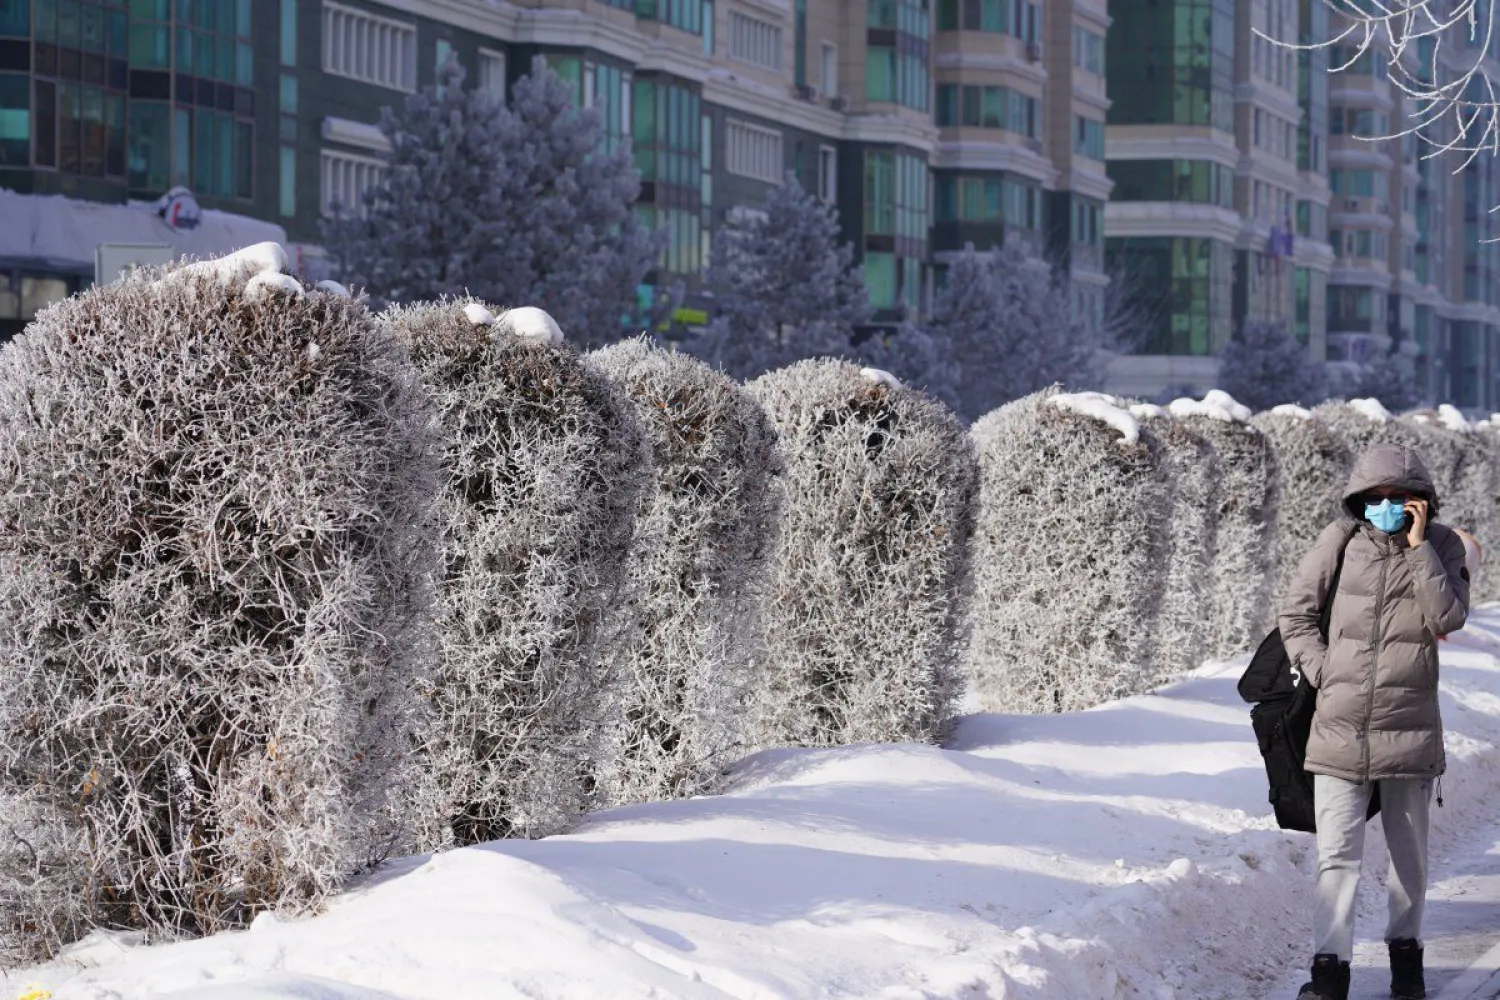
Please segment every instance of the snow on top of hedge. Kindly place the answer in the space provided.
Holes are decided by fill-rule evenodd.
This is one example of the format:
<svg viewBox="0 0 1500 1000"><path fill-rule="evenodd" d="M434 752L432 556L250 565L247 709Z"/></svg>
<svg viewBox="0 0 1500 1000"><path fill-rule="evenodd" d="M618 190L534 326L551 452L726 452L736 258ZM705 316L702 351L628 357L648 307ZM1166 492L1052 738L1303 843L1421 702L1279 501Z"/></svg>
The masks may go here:
<svg viewBox="0 0 1500 1000"><path fill-rule="evenodd" d="M1382 405L1378 399L1369 398L1349 401L1348 406L1371 421L1377 423L1386 423L1394 420L1394 415Z"/></svg>
<svg viewBox="0 0 1500 1000"><path fill-rule="evenodd" d="M1168 410L1160 405L1147 403L1140 403L1129 406L1129 412L1139 420L1162 419L1170 416Z"/></svg>
<svg viewBox="0 0 1500 1000"><path fill-rule="evenodd" d="M861 369L861 375L868 381L885 386L893 390L903 388L903 383L889 372L881 369L867 367Z"/></svg>
<svg viewBox="0 0 1500 1000"><path fill-rule="evenodd" d="M564 334L552 316L542 309L534 307L518 307L505 312L493 322L501 331L520 338L556 345L564 342Z"/></svg>
<svg viewBox="0 0 1500 1000"><path fill-rule="evenodd" d="M1223 422L1244 424L1248 423L1252 415L1249 408L1239 403L1228 394L1220 390L1212 390L1201 400L1195 400L1188 397L1184 397L1174 400L1169 407L1171 414L1179 418L1203 417Z"/></svg>
<svg viewBox="0 0 1500 1000"><path fill-rule="evenodd" d="M1304 420L1312 420L1313 414L1309 409L1295 404L1283 404L1275 407L1269 412L1273 415L1289 417Z"/></svg>
<svg viewBox="0 0 1500 1000"><path fill-rule="evenodd" d="M1437 415L1439 422L1450 430L1465 432L1471 429L1470 423L1458 409L1450 404L1445 403L1438 406Z"/></svg>
<svg viewBox="0 0 1500 1000"><path fill-rule="evenodd" d="M247 247L223 257L191 264L172 272L167 278L193 278L206 275L215 278L220 286L235 288L243 287L248 281L258 275L267 273L282 274L288 270L289 258L285 250L276 242L265 242Z"/></svg>
<svg viewBox="0 0 1500 1000"><path fill-rule="evenodd" d="M463 306L463 312L467 320L474 326L489 326L495 324L496 318L490 310L478 302L469 302Z"/></svg>
<svg viewBox="0 0 1500 1000"><path fill-rule="evenodd" d="M1140 429L1136 417L1127 409L1123 408L1115 397L1095 392L1072 393L1052 396L1048 401L1051 405L1107 424L1120 432L1122 444L1133 445L1139 441Z"/></svg>

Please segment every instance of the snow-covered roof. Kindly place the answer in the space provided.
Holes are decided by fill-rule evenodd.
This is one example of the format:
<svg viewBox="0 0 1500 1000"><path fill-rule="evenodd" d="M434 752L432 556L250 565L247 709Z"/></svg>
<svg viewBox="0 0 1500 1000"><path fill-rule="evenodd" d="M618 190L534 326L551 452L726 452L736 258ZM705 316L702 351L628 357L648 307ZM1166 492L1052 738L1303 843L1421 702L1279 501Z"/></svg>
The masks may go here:
<svg viewBox="0 0 1500 1000"><path fill-rule="evenodd" d="M6 266L91 275L94 270L96 245L102 243L162 244L172 247L176 255L202 258L217 257L254 244L287 242L284 229L277 224L222 211L204 209L197 227L176 232L165 224L151 203L106 204L55 196L26 195L0 188L0 253L0 266Z"/></svg>
<svg viewBox="0 0 1500 1000"><path fill-rule="evenodd" d="M1107 424L1120 432L1122 444L1130 445L1138 442L1140 430L1136 418L1113 397L1101 393L1088 392L1072 394L1061 394L1051 397L1048 401L1051 405Z"/></svg>

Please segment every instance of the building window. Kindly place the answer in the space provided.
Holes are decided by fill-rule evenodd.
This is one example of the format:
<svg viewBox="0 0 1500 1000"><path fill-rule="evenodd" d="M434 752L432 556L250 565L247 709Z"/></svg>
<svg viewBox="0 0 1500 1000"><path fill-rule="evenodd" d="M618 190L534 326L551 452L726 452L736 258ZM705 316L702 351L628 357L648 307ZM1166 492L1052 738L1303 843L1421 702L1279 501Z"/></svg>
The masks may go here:
<svg viewBox="0 0 1500 1000"><path fill-rule="evenodd" d="M925 262L930 221L928 168L924 158L892 150L866 150L864 162L864 215L866 278L873 304L880 309L894 309L898 304L919 312L923 306Z"/></svg>
<svg viewBox="0 0 1500 1000"><path fill-rule="evenodd" d="M296 66L298 57L298 33L297 16L298 5L297 0L280 0L281 21L280 50L281 63L285 66Z"/></svg>
<svg viewBox="0 0 1500 1000"><path fill-rule="evenodd" d="M279 163L279 208L281 216L291 218L297 214L295 177L296 171L296 153L294 147L281 147Z"/></svg>
<svg viewBox="0 0 1500 1000"><path fill-rule="evenodd" d="M837 51L834 45L824 42L821 46L821 66L820 81L822 92L828 96L835 96L839 94L838 66Z"/></svg>
<svg viewBox="0 0 1500 1000"><path fill-rule="evenodd" d="M351 8L325 2L323 6L323 68L326 72L397 90L412 92L416 90L416 29L412 24L379 17Z"/></svg>
<svg viewBox="0 0 1500 1000"><path fill-rule="evenodd" d="M872 102L896 104L919 111L930 111L929 41L931 33L931 15L927 0L868 0L868 24L870 41L866 51L866 98Z"/></svg>
<svg viewBox="0 0 1500 1000"><path fill-rule="evenodd" d="M1118 201L1190 202L1233 208L1234 184L1233 169L1211 161L1199 160L1115 160L1108 163L1107 172L1116 186L1111 199Z"/></svg>
<svg viewBox="0 0 1500 1000"><path fill-rule="evenodd" d="M996 86L961 86L954 84L940 84L937 89L937 125L944 127L957 126L1005 130L1031 138L1037 138L1041 123L1041 105L1039 99L1018 91Z"/></svg>
<svg viewBox="0 0 1500 1000"><path fill-rule="evenodd" d="M382 182L387 168L383 161L324 149L321 154L321 211L324 216L345 215L363 216L365 212L364 193Z"/></svg>
<svg viewBox="0 0 1500 1000"><path fill-rule="evenodd" d="M131 189L165 192L170 186L171 122L171 107L165 103L134 100L130 102L129 114L130 136L128 162L128 183Z"/></svg>
<svg viewBox="0 0 1500 1000"><path fill-rule="evenodd" d="M835 148L830 146L820 146L818 158L818 195L824 202L835 203L837 199L837 152Z"/></svg>
<svg viewBox="0 0 1500 1000"><path fill-rule="evenodd" d="M778 25L733 10L730 14L729 54L731 58L774 71L780 71L782 63L782 28Z"/></svg>
<svg viewBox="0 0 1500 1000"><path fill-rule="evenodd" d="M702 270L708 217L703 200L711 197L704 140L712 135L705 133L699 95L669 76L635 78L631 92L634 110L634 149L637 167L649 192L649 199L637 203L636 213L646 227L667 232L667 243L660 266L670 274L693 275Z"/></svg>
<svg viewBox="0 0 1500 1000"><path fill-rule="evenodd" d="M1041 18L1038 5L1027 0L937 0L937 18L939 30L960 30L1007 34L1034 43L1039 39Z"/></svg>
<svg viewBox="0 0 1500 1000"><path fill-rule="evenodd" d="M734 119L728 119L726 123L725 167L730 173L772 183L781 183L784 165L783 136L779 131L756 126Z"/></svg>
<svg viewBox="0 0 1500 1000"><path fill-rule="evenodd" d="M504 53L486 49L479 49L479 75L478 84L479 88L504 98L507 90L506 69L506 57Z"/></svg>
<svg viewBox="0 0 1500 1000"><path fill-rule="evenodd" d="M649 20L657 20L694 35L704 35L706 39L711 37L711 28L705 29L705 25L712 25L712 4L706 0L636 0L635 9L637 16Z"/></svg>
<svg viewBox="0 0 1500 1000"><path fill-rule="evenodd" d="M17 167L29 167L31 160L31 79L29 75L15 74L0 74L0 166Z"/></svg>
<svg viewBox="0 0 1500 1000"><path fill-rule="evenodd" d="M1101 77L1104 73L1104 36L1081 26L1075 26L1073 41L1073 61L1076 67Z"/></svg>
<svg viewBox="0 0 1500 1000"><path fill-rule="evenodd" d="M1102 122L1075 115L1074 152L1101 162L1105 160L1105 130Z"/></svg>

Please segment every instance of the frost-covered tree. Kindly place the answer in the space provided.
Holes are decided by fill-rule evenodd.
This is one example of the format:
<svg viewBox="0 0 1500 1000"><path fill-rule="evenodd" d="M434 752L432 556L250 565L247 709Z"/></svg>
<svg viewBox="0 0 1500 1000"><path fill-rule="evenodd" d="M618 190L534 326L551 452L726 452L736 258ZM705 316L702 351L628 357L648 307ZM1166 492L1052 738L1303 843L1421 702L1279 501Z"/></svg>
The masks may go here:
<svg viewBox="0 0 1500 1000"><path fill-rule="evenodd" d="M0 797L12 799L0 820L0 927L57 939L85 926L141 929L167 935L238 927L263 910L312 906L392 845L407 770L403 746L413 727L411 689L425 669L430 632L431 500L435 484L429 410L408 356L346 292L308 289L285 273L286 253L269 243L217 262L152 271L75 296L44 311L0 356L0 694ZM64 886L70 902L52 913Z"/></svg>
<svg viewBox="0 0 1500 1000"><path fill-rule="evenodd" d="M657 260L662 245L633 212L640 181L627 143L607 152L598 111L580 108L570 87L538 57L512 90L511 106L487 90L463 88L464 70L452 61L440 70L439 86L409 97L401 110L384 112L380 127L391 143L384 180L367 191L364 206L355 206L328 226L326 236L345 281L363 286L379 299L400 303L467 295L498 303L535 305L548 311L577 343L609 343L627 332L625 317L638 317L637 289Z"/></svg>
<svg viewBox="0 0 1500 1000"><path fill-rule="evenodd" d="M1146 404L1130 408L1141 424L1144 439L1154 451L1153 462L1167 490L1166 556L1161 607L1153 632L1153 650L1148 657L1142 688L1156 687L1202 665L1211 620L1205 609L1212 607L1212 572L1218 523L1217 491L1221 476L1218 456L1205 437L1161 407Z"/></svg>
<svg viewBox="0 0 1500 1000"><path fill-rule="evenodd" d="M611 379L631 401L652 445L654 478L641 497L629 563L629 620L612 655L622 676L622 691L607 730L607 746L598 768L600 798L609 805L704 793L713 789L734 754L747 752L746 704L761 661L759 616L776 524L773 485L779 463L775 434L763 410L738 384L694 358L653 346L643 339L624 342L588 356L587 361Z"/></svg>
<svg viewBox="0 0 1500 1000"><path fill-rule="evenodd" d="M1354 459L1346 440L1306 408L1285 404L1255 415L1251 421L1267 440L1272 465L1274 540L1272 547L1273 606L1279 610L1294 580L1300 563L1327 524L1339 514L1343 493Z"/></svg>
<svg viewBox="0 0 1500 1000"><path fill-rule="evenodd" d="M578 817L589 802L587 782L614 692L606 642L613 636L609 621L622 593L637 504L650 472L650 454L633 409L618 390L555 336L531 336L527 324L513 322L514 313L531 313L544 331L556 331L535 309L515 310L497 319L479 302L450 300L391 309L382 320L409 347L437 411L442 439L439 501L442 562L437 620L439 656L433 679L422 687L431 720L417 747L425 781L413 807L418 848L432 850L512 836L536 836L556 832Z"/></svg>
<svg viewBox="0 0 1500 1000"><path fill-rule="evenodd" d="M1165 582L1162 570L1168 551L1169 491L1149 437L1142 436L1138 422L1111 397L1047 390L1007 404L976 423L970 433L978 448L981 472L980 519L973 552L976 585L974 627L968 660L970 681L984 711L1015 713L1070 712L1148 689L1156 677L1150 661Z"/></svg>
<svg viewBox="0 0 1500 1000"><path fill-rule="evenodd" d="M928 331L939 355L952 361L952 394L961 417L973 421L1004 403L1059 383L1081 389L1094 388L1100 380L1105 347L1101 331L1074 312L1070 286L1050 262L1031 253L1020 240L1011 237L1004 246L979 254L970 245L949 267L946 286L937 297Z"/></svg>
<svg viewBox="0 0 1500 1000"><path fill-rule="evenodd" d="M754 727L765 744L839 745L862 741L930 740L938 736L958 703L969 594L970 541L974 526L977 472L973 451L956 416L927 395L901 387L888 375L839 361L806 361L761 377L747 387L763 404L779 434L785 469L779 480L781 519L765 613L767 656L753 711Z"/></svg>
<svg viewBox="0 0 1500 1000"><path fill-rule="evenodd" d="M1329 386L1324 366L1311 360L1306 346L1299 341L1288 323L1248 319L1224 349L1220 363L1219 388L1254 410L1268 410L1277 405L1291 404L1309 407L1317 405L1327 398Z"/></svg>
<svg viewBox="0 0 1500 1000"><path fill-rule="evenodd" d="M1356 366L1344 374L1338 386L1339 394L1347 398L1375 398L1390 411L1399 412L1419 406L1421 393L1417 383L1412 358L1403 351L1401 344L1397 339L1389 349L1370 361Z"/></svg>
<svg viewBox="0 0 1500 1000"><path fill-rule="evenodd" d="M848 356L855 326L868 320L872 310L861 273L853 266L853 247L842 242L834 209L803 190L790 173L782 186L771 191L761 209L737 208L716 232L705 283L715 298L716 316L705 333L689 349L738 378L747 379L802 359Z"/></svg>
<svg viewBox="0 0 1500 1000"><path fill-rule="evenodd" d="M1273 618L1272 541L1274 485L1268 445L1265 436L1249 422L1252 415L1249 409L1217 389L1201 400L1178 399L1168 409L1206 440L1214 452L1220 474L1213 486L1212 500L1216 507L1215 555L1211 569L1212 603L1208 609L1209 625L1204 656L1223 660L1254 649L1271 627Z"/></svg>

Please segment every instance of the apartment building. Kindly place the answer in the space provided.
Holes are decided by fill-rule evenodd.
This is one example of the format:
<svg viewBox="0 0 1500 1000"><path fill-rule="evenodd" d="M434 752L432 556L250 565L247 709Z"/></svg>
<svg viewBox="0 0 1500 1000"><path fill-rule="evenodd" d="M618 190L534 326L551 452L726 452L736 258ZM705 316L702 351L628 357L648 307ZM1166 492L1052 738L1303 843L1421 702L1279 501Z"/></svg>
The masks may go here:
<svg viewBox="0 0 1500 1000"><path fill-rule="evenodd" d="M306 268L319 268L319 219L336 204L357 205L363 190L380 178L385 141L376 126L381 111L431 83L450 54L464 64L472 84L503 92L540 56L575 86L581 102L602 112L610 142L629 142L644 180L639 212L668 235L668 247L653 281L698 283L715 229L736 209L756 203L790 171L838 211L844 237L855 245L881 320L927 311L947 261L968 242L984 248L1016 233L1065 262L1075 275L1079 309L1102 309L1104 206L1112 186L1104 171L1104 40L1110 21L1101 0L268 0L3 0L0 17L0 185L21 193L116 204L153 199L180 185L206 207L281 227ZM82 262L74 261L59 294L88 282ZM0 254L0 273L16 274L19 263Z"/></svg>
<svg viewBox="0 0 1500 1000"><path fill-rule="evenodd" d="M1129 20L1130 30L1109 35L1108 174L1116 184L1105 218L1110 272L1143 290L1156 319L1138 355L1119 359L1110 376L1116 390L1151 397L1203 391L1217 379L1217 356L1241 323L1262 318L1291 322L1313 359L1355 365L1394 347L1413 365L1424 394L1483 412L1500 401L1494 390L1496 261L1494 204L1500 203L1500 175L1490 157L1480 157L1454 177L1455 157L1423 158L1454 133L1451 119L1399 139L1385 139L1410 127L1418 110L1393 82L1384 47L1363 53L1352 43L1298 52L1266 41L1325 42L1345 30L1321 0L1166 0L1150 5L1114 0L1110 13ZM1430 40L1406 49L1406 72L1432 79L1435 47ZM1482 54L1451 44L1442 49L1444 79Z"/></svg>

